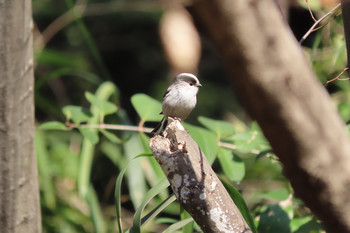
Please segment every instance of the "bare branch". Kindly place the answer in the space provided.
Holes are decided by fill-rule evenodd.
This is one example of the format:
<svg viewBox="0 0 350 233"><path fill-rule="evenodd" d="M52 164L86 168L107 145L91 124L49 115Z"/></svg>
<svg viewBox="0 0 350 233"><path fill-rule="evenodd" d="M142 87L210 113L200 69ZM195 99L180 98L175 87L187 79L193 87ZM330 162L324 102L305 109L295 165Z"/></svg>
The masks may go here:
<svg viewBox="0 0 350 233"><path fill-rule="evenodd" d="M338 75L334 78L330 80L329 80L324 84L326 85L336 80L349 80L349 78L344 79L340 79L341 75L350 68L347 67L343 69L339 75Z"/></svg>
<svg viewBox="0 0 350 233"><path fill-rule="evenodd" d="M67 127L72 128L76 128L80 127L85 128L89 128L106 129L115 130L132 131L143 132L148 133L152 133L150 132L154 129L150 128L142 127L141 125L139 126L120 125L104 124L92 125L94 124L84 124L78 125L68 122L66 124Z"/></svg>
<svg viewBox="0 0 350 233"><path fill-rule="evenodd" d="M326 18L332 14L338 9L339 9L341 5L340 3L338 4L326 14L316 21L313 25L307 32L300 40L299 43L302 44L307 37L313 32L314 32L316 26Z"/></svg>
<svg viewBox="0 0 350 233"><path fill-rule="evenodd" d="M310 15L314 21L315 23L317 21L313 14L313 13L310 7L309 2L308 0L305 0L308 8L308 10L310 14Z"/></svg>

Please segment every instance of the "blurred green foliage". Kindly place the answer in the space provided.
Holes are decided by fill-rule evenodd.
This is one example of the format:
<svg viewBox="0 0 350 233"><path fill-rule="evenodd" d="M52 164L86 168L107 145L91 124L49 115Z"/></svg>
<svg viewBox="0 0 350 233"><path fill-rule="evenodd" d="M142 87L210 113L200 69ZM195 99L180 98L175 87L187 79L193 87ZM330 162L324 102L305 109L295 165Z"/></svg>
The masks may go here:
<svg viewBox="0 0 350 233"><path fill-rule="evenodd" d="M148 149L149 135L141 130L144 126L152 126L161 119L161 97L168 84L164 78L170 73L159 40L157 31L162 9L156 2L116 1L77 1L81 6L85 6L89 14L82 16L78 11L67 18L75 3L71 1L33 0L33 11L36 27L46 36L42 42L38 34L35 38L36 53L35 88L35 101L38 126L36 131L35 144L39 172L43 228L44 232L109 232L126 231L132 227L132 232L196 232L201 231L190 217L179 205L169 189L163 173ZM199 94L198 106L184 125L201 148L252 228L254 223L260 233L269 232L323 232L322 227L300 200L295 198L289 183L282 174L283 169L257 124L251 121L241 109L232 91L224 81L224 73L218 62L209 62L217 59L211 49L204 46L202 62L203 66L199 67L201 81L204 85ZM341 72L346 66L346 54L344 38L340 32L342 27L341 17L337 17L316 33L313 47L303 49L321 83L325 83ZM350 122L350 82L339 80L329 83L326 87L345 122ZM325 10L317 4L314 9L316 14L324 14Z"/></svg>

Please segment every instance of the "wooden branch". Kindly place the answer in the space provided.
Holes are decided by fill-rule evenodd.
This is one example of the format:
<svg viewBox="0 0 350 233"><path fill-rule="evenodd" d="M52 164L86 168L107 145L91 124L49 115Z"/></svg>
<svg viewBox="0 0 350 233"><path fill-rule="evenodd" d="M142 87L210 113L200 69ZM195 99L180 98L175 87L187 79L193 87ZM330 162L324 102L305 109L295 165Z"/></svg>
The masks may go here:
<svg viewBox="0 0 350 233"><path fill-rule="evenodd" d="M212 169L205 156L196 143L189 135L178 120L169 119L169 125L166 129L166 137L158 136L151 138L149 145L159 164L166 175L177 198L180 203L193 218L205 233L213 232L251 232L247 224L229 195L220 181Z"/></svg>
<svg viewBox="0 0 350 233"><path fill-rule="evenodd" d="M319 28L323 26L321 26L316 29L315 27L325 19L335 12L339 7L340 9L340 3L339 3L332 9L318 20L316 21L314 17L313 16L312 12L309 7L309 4L308 6L310 13L312 17L315 21L315 22L312 26L305 34L300 40L299 43L302 44L309 35L313 32L319 29Z"/></svg>
<svg viewBox="0 0 350 233"><path fill-rule="evenodd" d="M308 64L298 43L282 18L273 0L258 1L254 0L197 0L189 9L195 19L208 33L226 65L237 93L251 116L258 121L266 137L283 164L285 173L291 182L295 192L322 222L326 229L330 232L350 233L350 219L348 215L350 211L350 144L344 124L336 112L328 94L315 76Z"/></svg>

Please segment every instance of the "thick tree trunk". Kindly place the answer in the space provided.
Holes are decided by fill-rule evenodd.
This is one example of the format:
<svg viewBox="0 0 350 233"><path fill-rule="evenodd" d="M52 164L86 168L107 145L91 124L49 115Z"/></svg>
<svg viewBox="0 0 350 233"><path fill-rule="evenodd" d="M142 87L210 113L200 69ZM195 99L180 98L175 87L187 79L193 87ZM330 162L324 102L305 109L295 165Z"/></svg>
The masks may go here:
<svg viewBox="0 0 350 233"><path fill-rule="evenodd" d="M0 233L20 233L24 232L33 233L41 233L41 224L38 182L36 159L34 151L34 114L33 91L33 58L32 31L33 25L32 23L31 0L4 0L0 2L0 123Z"/></svg>
<svg viewBox="0 0 350 233"><path fill-rule="evenodd" d="M347 53L347 65L349 69L350 57L350 0L341 0L342 13L344 28L345 39L346 43ZM348 68L347 72L350 76L350 71Z"/></svg>
<svg viewBox="0 0 350 233"><path fill-rule="evenodd" d="M280 15L274 0L198 0L189 8L194 17L205 27L227 66L232 81L238 94L251 116L257 120L270 143L283 164L285 173L290 180L295 192L323 222L324 226L331 232L350 232L350 219L348 215L350 211L350 145L348 137L345 131L345 126L337 114L327 93L314 75L307 62L300 47Z"/></svg>

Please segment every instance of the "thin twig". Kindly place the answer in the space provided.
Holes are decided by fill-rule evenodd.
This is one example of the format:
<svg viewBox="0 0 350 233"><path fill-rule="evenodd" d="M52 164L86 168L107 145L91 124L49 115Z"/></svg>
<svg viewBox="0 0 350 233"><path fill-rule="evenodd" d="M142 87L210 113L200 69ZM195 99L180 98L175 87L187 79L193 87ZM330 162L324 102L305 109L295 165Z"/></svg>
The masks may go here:
<svg viewBox="0 0 350 233"><path fill-rule="evenodd" d="M340 77L343 73L349 69L349 67L347 67L343 69L340 74L336 76L336 77L332 79L327 81L325 84L326 85L336 80L349 80L349 78L341 79L340 78Z"/></svg>
<svg viewBox="0 0 350 233"><path fill-rule="evenodd" d="M313 24L313 25L308 31L301 39L299 42L301 45L307 37L312 33L317 25L326 18L339 8L340 8L341 4L340 3L338 4L331 10L326 14L323 16Z"/></svg>
<svg viewBox="0 0 350 233"><path fill-rule="evenodd" d="M218 144L219 146L230 149L234 150L237 149L237 146L232 144L227 143L219 141Z"/></svg>
<svg viewBox="0 0 350 233"><path fill-rule="evenodd" d="M332 19L333 18L329 18L324 24L318 27L313 29L312 32L314 32L326 26Z"/></svg>
<svg viewBox="0 0 350 233"><path fill-rule="evenodd" d="M149 133L154 129L140 126L114 125L108 124L97 124L99 125L87 124L77 125L73 123L67 122L66 125L68 127L71 129L80 127L84 128L88 128L107 129L114 130L133 131ZM218 141L218 146L233 150L237 149L237 147L236 145L224 142ZM261 153L257 150L252 150L248 152L254 154L258 154Z"/></svg>
<svg viewBox="0 0 350 233"><path fill-rule="evenodd" d="M233 150L237 149L237 146L233 144L223 142L219 141L218 144L218 146ZM258 155L261 152L257 150L252 150L250 151L249 152L249 153Z"/></svg>
<svg viewBox="0 0 350 233"><path fill-rule="evenodd" d="M147 133L151 133L152 129L153 128L149 128L137 126L120 125L104 124L97 124L99 125L88 124L76 125L72 123L69 122L65 124L70 128L76 128L80 127L85 128L89 128L106 129L115 130L132 131L143 132Z"/></svg>
<svg viewBox="0 0 350 233"><path fill-rule="evenodd" d="M312 12L308 2L308 0L305 0L310 14L312 18L315 22L317 21L313 14L313 12Z"/></svg>

